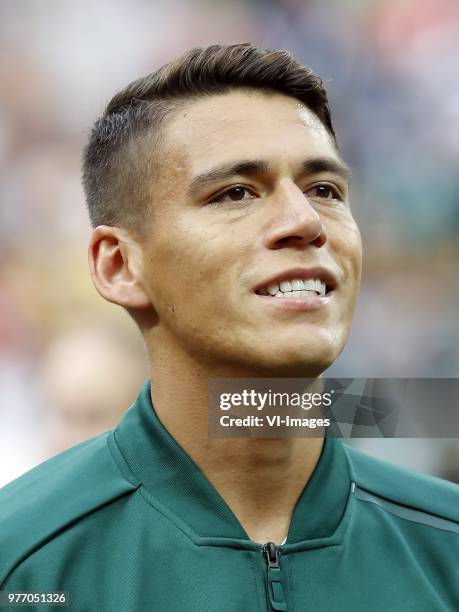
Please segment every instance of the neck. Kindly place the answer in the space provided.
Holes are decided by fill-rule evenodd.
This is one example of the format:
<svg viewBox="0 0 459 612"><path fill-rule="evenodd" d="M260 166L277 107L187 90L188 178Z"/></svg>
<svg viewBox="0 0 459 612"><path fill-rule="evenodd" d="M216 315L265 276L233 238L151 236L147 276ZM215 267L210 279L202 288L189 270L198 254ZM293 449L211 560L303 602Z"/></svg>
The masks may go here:
<svg viewBox="0 0 459 612"><path fill-rule="evenodd" d="M151 397L156 412L163 425L199 467L231 509L251 540L262 543L269 541L280 544L287 535L293 510L319 459L323 444L323 438L208 438L208 380L213 377L238 378L249 378L246 368L243 375L234 368L210 368L202 365L181 351L172 356L150 351L151 375ZM250 378L261 377L259 372L251 371Z"/></svg>

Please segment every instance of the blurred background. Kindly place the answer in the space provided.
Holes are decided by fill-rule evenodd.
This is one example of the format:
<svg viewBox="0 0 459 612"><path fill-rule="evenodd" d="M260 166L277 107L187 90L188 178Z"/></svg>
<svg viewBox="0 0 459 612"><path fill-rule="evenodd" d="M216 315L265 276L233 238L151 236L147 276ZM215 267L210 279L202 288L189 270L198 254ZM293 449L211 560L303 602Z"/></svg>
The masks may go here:
<svg viewBox="0 0 459 612"><path fill-rule="evenodd" d="M252 42L267 47L288 49L325 79L342 153L355 172L351 206L362 231L365 258L362 289L349 341L344 351L327 374L337 377L459 377L459 170L459 5L456 0L235 0L231 2L195 0L81 0L72 3L59 0L0 0L0 486L62 449L112 427L134 399L148 373L145 351L133 323L121 309L105 302L93 289L87 264L88 221L80 180L81 151L93 122L116 90L159 67L187 48L214 43ZM355 446L393 462L459 482L459 440L447 439L364 440L351 441Z"/></svg>

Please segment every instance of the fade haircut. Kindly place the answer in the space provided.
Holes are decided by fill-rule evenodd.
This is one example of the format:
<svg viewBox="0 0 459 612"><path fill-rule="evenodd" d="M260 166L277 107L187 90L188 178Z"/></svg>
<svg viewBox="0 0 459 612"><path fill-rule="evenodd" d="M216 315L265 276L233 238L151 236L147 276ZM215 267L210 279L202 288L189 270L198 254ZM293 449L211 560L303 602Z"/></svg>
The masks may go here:
<svg viewBox="0 0 459 612"><path fill-rule="evenodd" d="M152 191L161 156L160 150L161 124L189 100L226 93L233 89L260 90L266 93L278 92L297 99L306 105L322 122L336 143L326 91L322 81L311 69L298 63L291 53L283 50L264 49L248 43L229 45L214 45L202 48L193 48L149 75L134 81L112 98L101 117L94 124L83 158L83 182L90 219L93 227L103 224L125 228L141 239L145 238L147 219L151 219Z"/></svg>

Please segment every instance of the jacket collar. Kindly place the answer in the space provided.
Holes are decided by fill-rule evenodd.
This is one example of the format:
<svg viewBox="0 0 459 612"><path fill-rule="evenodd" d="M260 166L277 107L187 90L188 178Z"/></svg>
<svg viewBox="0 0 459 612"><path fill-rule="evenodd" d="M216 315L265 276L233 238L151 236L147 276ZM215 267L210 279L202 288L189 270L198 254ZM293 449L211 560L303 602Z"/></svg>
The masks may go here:
<svg viewBox="0 0 459 612"><path fill-rule="evenodd" d="M172 514L194 531L199 537L226 538L241 540L249 539L233 512L197 465L165 428L160 421L151 402L149 378L143 386L135 402L125 414L114 433L117 445L134 478L142 484L151 498L155 499ZM341 440L329 437L325 441L318 464L299 498L293 513L286 545L331 537L336 532L344 513L351 483L347 458Z"/></svg>

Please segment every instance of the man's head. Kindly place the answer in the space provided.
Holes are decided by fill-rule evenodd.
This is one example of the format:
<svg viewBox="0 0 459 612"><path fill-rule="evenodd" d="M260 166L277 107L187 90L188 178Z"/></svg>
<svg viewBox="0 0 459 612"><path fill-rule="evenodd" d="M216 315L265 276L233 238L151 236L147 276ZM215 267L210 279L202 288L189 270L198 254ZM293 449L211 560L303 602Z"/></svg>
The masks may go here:
<svg viewBox="0 0 459 612"><path fill-rule="evenodd" d="M325 91L319 78L285 52L263 50L247 44L191 50L156 73L134 83L115 96L95 126L84 156L84 182L94 230L90 246L90 265L96 287L105 298L125 307L140 325L152 355L171 347L204 364L233 365L246 371L296 375L317 375L338 357L347 336L360 282L361 238L348 204L348 170L338 154ZM280 285L279 295L292 281L310 278L324 281L312 289L328 293L322 298L299 295L285 297L265 295Z"/></svg>

